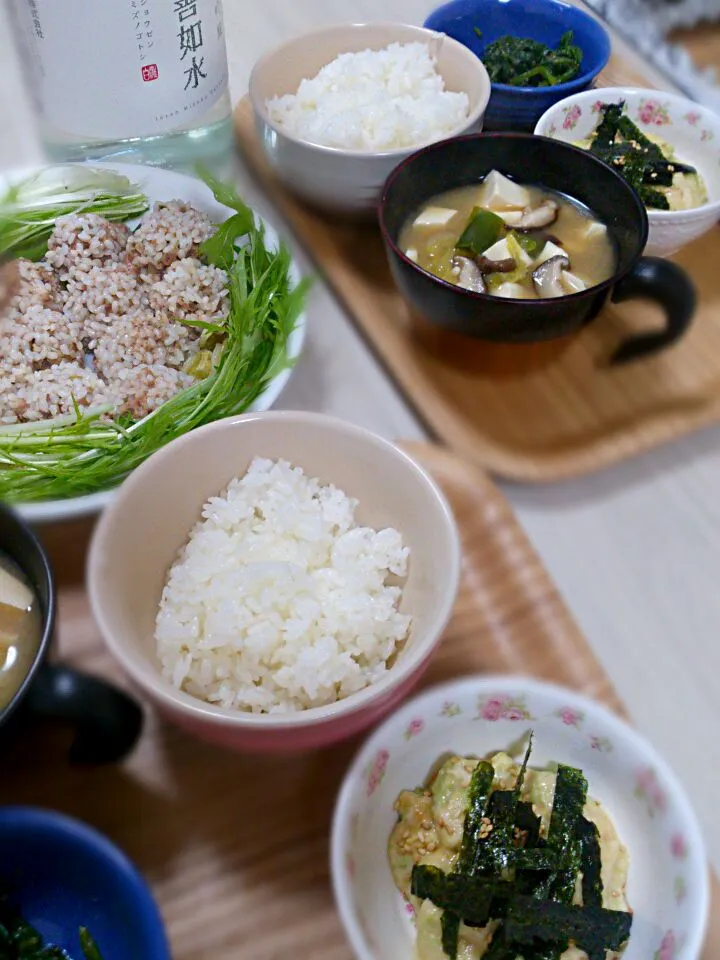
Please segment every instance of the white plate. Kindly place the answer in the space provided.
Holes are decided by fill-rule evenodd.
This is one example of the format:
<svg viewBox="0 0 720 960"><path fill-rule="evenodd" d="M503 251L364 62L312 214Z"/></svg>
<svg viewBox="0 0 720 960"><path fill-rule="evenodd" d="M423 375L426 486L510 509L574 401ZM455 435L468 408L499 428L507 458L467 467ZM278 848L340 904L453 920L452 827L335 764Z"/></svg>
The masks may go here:
<svg viewBox="0 0 720 960"><path fill-rule="evenodd" d="M209 215L212 220L220 222L235 212L216 202L209 188L199 180L185 175L157 168L131 164L104 164L93 162L91 166L106 166L136 182L152 202L164 200L181 199L195 206ZM34 523L65 521L97 513L107 505L114 495L114 489L68 499L15 505L19 513L27 520ZM290 367L278 375L248 409L252 411L268 410L277 400L293 371ZM305 338L306 316L304 311L299 318L288 344L289 356L294 359L300 355ZM42 169L37 167L12 173L0 179L0 191L9 184ZM279 242L277 232L255 212L256 220L265 224L266 242L270 248L277 249ZM290 267L291 286L297 285L301 278L301 271L293 260Z"/></svg>

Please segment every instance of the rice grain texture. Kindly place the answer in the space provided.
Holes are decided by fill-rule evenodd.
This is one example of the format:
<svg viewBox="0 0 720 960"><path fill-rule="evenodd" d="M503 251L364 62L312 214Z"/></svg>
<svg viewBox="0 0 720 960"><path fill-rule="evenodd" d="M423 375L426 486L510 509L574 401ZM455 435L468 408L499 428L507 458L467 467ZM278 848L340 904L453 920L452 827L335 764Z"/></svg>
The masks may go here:
<svg viewBox="0 0 720 960"><path fill-rule="evenodd" d="M468 93L447 91L428 46L422 43L395 43L380 51L368 50L342 54L321 69L315 77L302 80L296 94L290 94L268 100L266 105L270 119L290 135L314 144L347 150L376 152L407 148L440 139L459 127L469 114Z"/></svg>
<svg viewBox="0 0 720 960"><path fill-rule="evenodd" d="M233 479L226 490L203 505L202 517L170 571L162 596L156 624L157 652L164 677L177 688L212 704L252 713L288 713L332 703L371 685L385 674L408 636L412 618L397 611L403 590L388 579L406 577L409 553L398 531L390 528L377 531L354 524L357 501L331 485L323 485L287 462L256 458L244 477Z"/></svg>

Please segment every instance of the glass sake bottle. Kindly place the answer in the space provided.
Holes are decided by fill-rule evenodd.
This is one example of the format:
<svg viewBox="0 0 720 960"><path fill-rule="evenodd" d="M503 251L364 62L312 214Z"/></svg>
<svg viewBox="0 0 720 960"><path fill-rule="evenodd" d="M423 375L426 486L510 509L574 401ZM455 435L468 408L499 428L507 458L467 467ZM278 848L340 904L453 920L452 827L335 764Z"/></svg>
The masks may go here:
<svg viewBox="0 0 720 960"><path fill-rule="evenodd" d="M217 171L229 163L232 145L227 59L221 0L49 0L6 0L26 78L36 109L43 143L49 158L60 161L94 159L144 163L191 170L199 160Z"/></svg>

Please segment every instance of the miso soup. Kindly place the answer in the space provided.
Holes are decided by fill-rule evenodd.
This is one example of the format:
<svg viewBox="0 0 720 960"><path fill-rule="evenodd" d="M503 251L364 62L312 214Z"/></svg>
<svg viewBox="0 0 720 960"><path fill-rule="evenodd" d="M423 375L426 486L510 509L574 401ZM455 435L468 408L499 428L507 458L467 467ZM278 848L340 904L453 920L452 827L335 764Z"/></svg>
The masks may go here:
<svg viewBox="0 0 720 960"><path fill-rule="evenodd" d="M24 574L11 559L0 551L0 712L8 705L23 682L33 663L42 638L42 616L38 599Z"/></svg>
<svg viewBox="0 0 720 960"><path fill-rule="evenodd" d="M401 231L399 245L404 253L426 271L446 281L476 292L513 299L543 299L579 293L612 277L616 264L616 251L606 226L587 208L562 194L534 186L521 185L493 170L479 183L447 191L432 198L411 218Z"/></svg>

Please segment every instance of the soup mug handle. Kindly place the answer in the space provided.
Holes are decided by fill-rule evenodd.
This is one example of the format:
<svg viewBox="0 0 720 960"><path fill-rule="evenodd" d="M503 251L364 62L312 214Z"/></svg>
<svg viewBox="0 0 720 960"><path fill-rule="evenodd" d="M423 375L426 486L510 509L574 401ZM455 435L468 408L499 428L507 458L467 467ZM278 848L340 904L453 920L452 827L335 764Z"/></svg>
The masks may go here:
<svg viewBox="0 0 720 960"><path fill-rule="evenodd" d="M116 762L124 758L137 743L143 727L143 713L138 704L127 695L109 683L62 665L43 663L29 688L23 703L24 713L32 718L49 719L67 723L74 729L74 737L70 749L69 758L72 763L93 765Z"/></svg>
<svg viewBox="0 0 720 960"><path fill-rule="evenodd" d="M637 298L649 299L658 303L664 310L666 317L666 326L662 331L639 334L628 339L617 348L610 359L611 365L623 364L655 354L678 341L689 329L696 308L697 296L693 282L684 270L670 261L657 257L642 257L630 273L615 286L612 296L613 302L618 303Z"/></svg>

